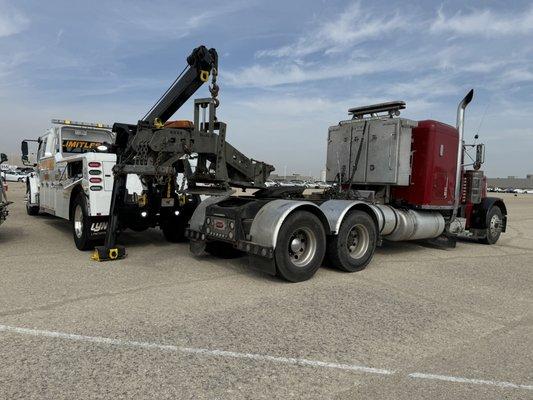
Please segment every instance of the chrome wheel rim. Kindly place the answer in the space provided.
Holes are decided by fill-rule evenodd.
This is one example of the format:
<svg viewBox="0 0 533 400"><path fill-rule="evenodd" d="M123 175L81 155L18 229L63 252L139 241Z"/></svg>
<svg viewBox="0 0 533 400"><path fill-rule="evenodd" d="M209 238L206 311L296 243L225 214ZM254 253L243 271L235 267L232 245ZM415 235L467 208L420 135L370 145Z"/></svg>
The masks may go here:
<svg viewBox="0 0 533 400"><path fill-rule="evenodd" d="M351 258L356 259L360 259L367 251L370 244L370 235L367 228L361 224L355 224L350 230L347 236L346 243L347 249L349 254Z"/></svg>
<svg viewBox="0 0 533 400"><path fill-rule="evenodd" d="M83 233L83 213L82 209L80 205L77 205L75 209L74 218L74 229L76 237L81 238Z"/></svg>
<svg viewBox="0 0 533 400"><path fill-rule="evenodd" d="M501 229L501 222L502 222L500 218L496 213L495 215L493 215L490 221L489 228L492 237L496 236L500 233Z"/></svg>
<svg viewBox="0 0 533 400"><path fill-rule="evenodd" d="M317 247L317 239L315 234L311 229L304 227L305 228L300 228L294 231L291 235L288 242L288 254L292 264L298 267L305 267L313 260Z"/></svg>

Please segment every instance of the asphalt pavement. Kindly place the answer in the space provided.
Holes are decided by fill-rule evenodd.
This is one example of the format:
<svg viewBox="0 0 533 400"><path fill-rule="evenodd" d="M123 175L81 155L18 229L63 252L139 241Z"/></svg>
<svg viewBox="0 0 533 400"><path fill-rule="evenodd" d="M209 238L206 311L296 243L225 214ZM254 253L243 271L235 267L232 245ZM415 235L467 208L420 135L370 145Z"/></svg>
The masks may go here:
<svg viewBox="0 0 533 400"><path fill-rule="evenodd" d="M533 195L503 195L509 210L508 231L495 246L460 241L456 249L442 250L411 243L384 244L365 271L349 274L324 266L311 280L293 285L249 268L246 258L223 260L208 256L196 258L188 252L188 244L167 244L159 230L123 233L122 240L129 250L127 259L102 264L90 260L90 252L80 252L73 245L69 222L49 216L28 216L25 211L23 184L10 183L8 194L13 202L9 217L0 228L0 399L87 399L91 398L210 399L283 399L287 398L370 399L533 399Z"/></svg>

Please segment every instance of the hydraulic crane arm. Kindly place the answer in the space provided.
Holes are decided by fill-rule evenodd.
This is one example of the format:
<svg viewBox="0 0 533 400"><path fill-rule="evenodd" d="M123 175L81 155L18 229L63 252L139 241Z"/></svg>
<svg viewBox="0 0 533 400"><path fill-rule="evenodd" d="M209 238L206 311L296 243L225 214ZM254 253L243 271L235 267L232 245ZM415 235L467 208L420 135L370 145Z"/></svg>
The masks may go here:
<svg viewBox="0 0 533 400"><path fill-rule="evenodd" d="M110 217L104 246L98 246L93 257L100 260L124 257L124 248L116 245L116 235L120 228L119 214L127 199L126 180L128 174L137 174L145 185L144 206L149 208L148 214L158 216L160 225L171 223L184 229L191 214L186 211L188 198L198 202L199 194L209 195L227 193L232 187L253 188L264 188L269 175L274 170L273 166L247 157L225 141L226 123L217 120L216 109L219 104L217 97L219 89L216 83L218 64L217 50L199 46L188 56L186 68L157 102L136 125L115 123L113 127L116 137L113 148L117 156L117 163L113 168L114 182L110 210ZM198 99L194 101L194 123L179 121L169 122L169 118L211 77L210 98ZM179 188L177 184L177 177L180 172L187 180L188 186ZM195 157L196 165L193 171L188 161ZM181 220L172 222L174 217Z"/></svg>
<svg viewBox="0 0 533 400"><path fill-rule="evenodd" d="M218 56L216 50L212 48L208 50L205 46L198 46L187 58L188 68L186 68L157 102L141 120L153 124L156 120L165 123L203 84L208 81L211 72L216 76L218 65Z"/></svg>

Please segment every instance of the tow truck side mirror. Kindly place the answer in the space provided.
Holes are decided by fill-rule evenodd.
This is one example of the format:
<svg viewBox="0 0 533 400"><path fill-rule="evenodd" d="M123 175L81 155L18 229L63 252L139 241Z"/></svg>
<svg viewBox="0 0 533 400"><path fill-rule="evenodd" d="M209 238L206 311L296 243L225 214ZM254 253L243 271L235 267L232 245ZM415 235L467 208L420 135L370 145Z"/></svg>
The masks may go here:
<svg viewBox="0 0 533 400"><path fill-rule="evenodd" d="M21 142L21 152L22 154L21 159L23 164L27 166L31 166L34 167L38 164L30 163L28 155L29 155L28 144L29 141L34 142L40 142L37 140L25 140Z"/></svg>
<svg viewBox="0 0 533 400"><path fill-rule="evenodd" d="M27 141L22 141L21 146L22 160L25 165L29 161L28 158L28 145Z"/></svg>
<svg viewBox="0 0 533 400"><path fill-rule="evenodd" d="M6 154L2 153L0 153L0 163L4 163L4 162L8 161L8 158Z"/></svg>

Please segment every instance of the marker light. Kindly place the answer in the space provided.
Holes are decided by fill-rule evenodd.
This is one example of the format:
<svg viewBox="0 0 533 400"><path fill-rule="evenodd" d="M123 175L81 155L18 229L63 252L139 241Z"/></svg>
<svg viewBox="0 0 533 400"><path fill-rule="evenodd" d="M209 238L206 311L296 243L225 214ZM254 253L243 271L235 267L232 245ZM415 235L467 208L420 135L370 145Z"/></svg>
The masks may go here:
<svg viewBox="0 0 533 400"><path fill-rule="evenodd" d="M101 165L101 163L99 162L90 162L89 161L88 166L92 168L100 167Z"/></svg>
<svg viewBox="0 0 533 400"><path fill-rule="evenodd" d="M89 179L90 183L101 183L102 181L102 179L100 178L93 177Z"/></svg>

